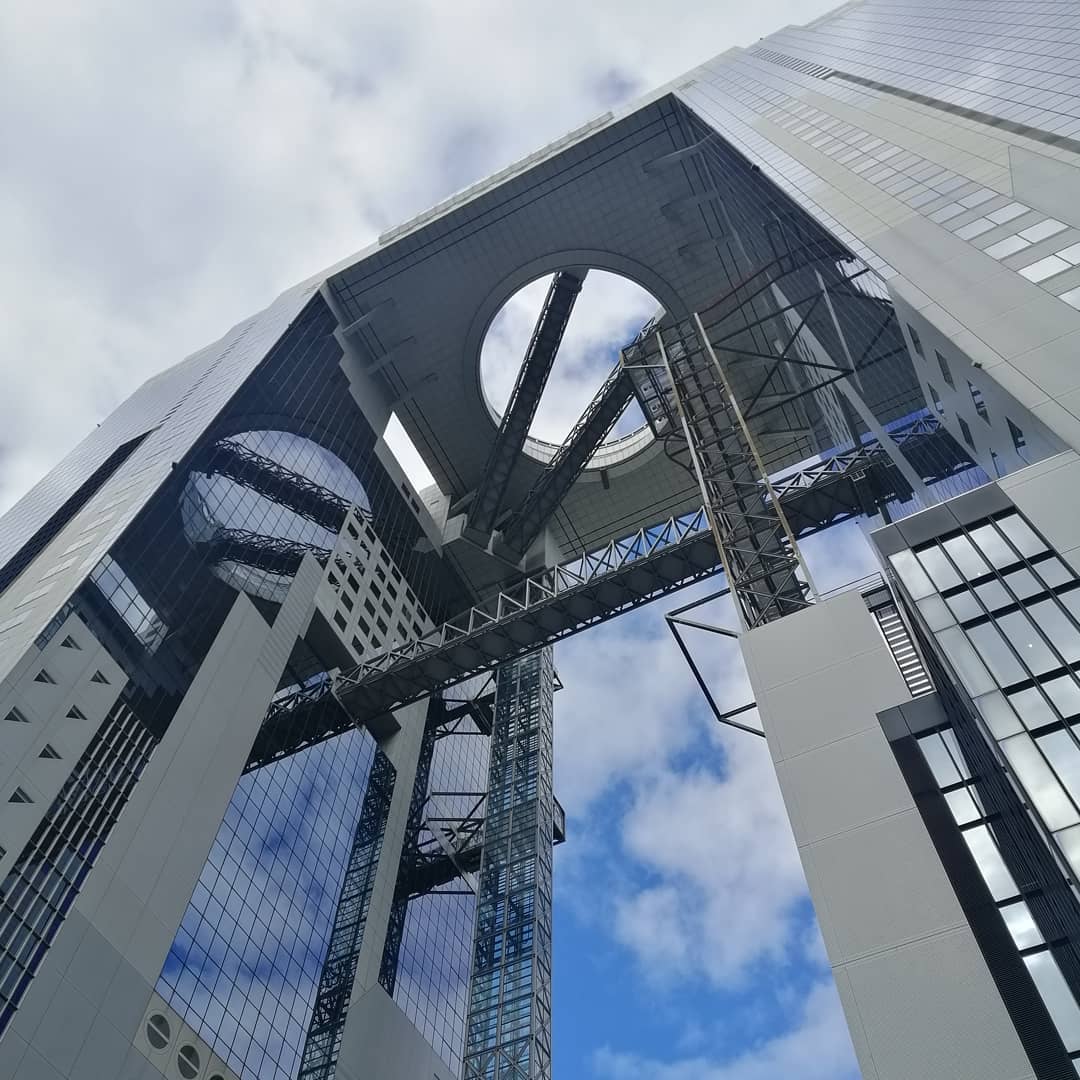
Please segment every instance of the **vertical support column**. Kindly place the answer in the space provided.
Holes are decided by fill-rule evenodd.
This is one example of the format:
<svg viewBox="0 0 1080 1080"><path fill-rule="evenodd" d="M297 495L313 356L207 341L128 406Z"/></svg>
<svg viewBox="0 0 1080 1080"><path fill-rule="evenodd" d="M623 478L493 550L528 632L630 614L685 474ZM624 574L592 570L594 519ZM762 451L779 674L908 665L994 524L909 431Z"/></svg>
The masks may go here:
<svg viewBox="0 0 1080 1080"><path fill-rule="evenodd" d="M351 996L395 782L396 770L384 752L379 749L372 767L344 880L298 1075L299 1080L330 1080L334 1076L349 1003Z"/></svg>
<svg viewBox="0 0 1080 1080"><path fill-rule="evenodd" d="M554 664L550 646L498 669L485 830L480 874L463 1080L550 1080L552 857L554 814L552 767Z"/></svg>

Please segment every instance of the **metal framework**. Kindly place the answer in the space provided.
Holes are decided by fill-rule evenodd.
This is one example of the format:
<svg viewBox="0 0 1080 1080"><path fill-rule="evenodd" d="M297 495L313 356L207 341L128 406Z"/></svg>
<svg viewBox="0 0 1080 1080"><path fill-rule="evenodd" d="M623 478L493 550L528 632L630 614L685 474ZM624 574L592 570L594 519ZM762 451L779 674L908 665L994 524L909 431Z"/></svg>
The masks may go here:
<svg viewBox="0 0 1080 1080"><path fill-rule="evenodd" d="M625 371L659 370L661 392L648 403L663 410L665 435L682 433L706 504L709 521L744 628L752 628L808 605L810 582L781 502L775 495L762 460L723 370L698 316L656 331L653 337L624 350L623 364Z"/></svg>
<svg viewBox="0 0 1080 1080"><path fill-rule="evenodd" d="M436 689L464 679L640 605L714 572L720 564L704 510L699 510L648 528L562 565L540 571L419 638L375 656L335 678L334 693L358 723L425 696Z"/></svg>
<svg viewBox="0 0 1080 1080"><path fill-rule="evenodd" d="M352 504L331 490L310 480L232 439L217 442L210 448L203 463L195 467L199 470L227 477L250 488L335 533L339 530Z"/></svg>
<svg viewBox="0 0 1080 1080"><path fill-rule="evenodd" d="M791 406L906 349L891 305L873 293L871 270L830 241L822 240L785 252L744 279L709 308L680 323L661 327L623 350L621 364L656 435L671 447L682 441L701 489L743 628L753 628L806 606L814 593L784 502L775 493L758 439L773 436L790 445L807 431L805 418ZM841 363L824 354L813 328L834 337L845 357ZM846 332L835 305L841 299L860 308L860 318L853 321L845 308ZM858 356L851 355L848 338L858 341Z"/></svg>
<svg viewBox="0 0 1080 1080"><path fill-rule="evenodd" d="M333 1080L376 874L396 776L395 768L381 750L376 752L345 874L298 1074L298 1080Z"/></svg>
<svg viewBox="0 0 1080 1080"><path fill-rule="evenodd" d="M248 566L284 576L294 576L304 556L310 552L320 563L325 563L331 554L329 550L301 542L239 529L219 529L205 543L210 559L215 562L234 561Z"/></svg>
<svg viewBox="0 0 1080 1080"><path fill-rule="evenodd" d="M585 272L560 271L553 278L486 465L482 479L469 510L469 526L489 535L499 515L511 475L520 455L576 300L581 290Z"/></svg>
<svg viewBox="0 0 1080 1080"><path fill-rule="evenodd" d="M551 1049L552 840L554 832L554 800L552 784L554 666L550 647L499 667L497 678L495 725L492 733L486 817L477 895L477 911L462 1080L551 1080Z"/></svg>
<svg viewBox="0 0 1080 1080"><path fill-rule="evenodd" d="M596 450L604 440L633 396L633 387L619 366L612 371L523 502L501 529L501 543L513 553L522 553L527 549L562 502Z"/></svg>

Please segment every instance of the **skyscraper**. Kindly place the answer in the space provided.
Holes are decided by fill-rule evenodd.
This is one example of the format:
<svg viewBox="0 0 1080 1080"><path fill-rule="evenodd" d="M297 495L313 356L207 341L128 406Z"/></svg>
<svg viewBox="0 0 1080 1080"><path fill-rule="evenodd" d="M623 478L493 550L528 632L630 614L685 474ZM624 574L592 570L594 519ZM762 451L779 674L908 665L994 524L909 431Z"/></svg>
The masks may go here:
<svg viewBox="0 0 1080 1080"><path fill-rule="evenodd" d="M0 1074L26 1076L538 1079L550 1075L552 845L565 837L551 761L555 641L714 574L734 600L749 674L863 1072L867 1077L1072 1076L1080 1049L1077 718L1080 381L1073 353L1080 336L1080 15L1066 2L857 0L818 20L721 55L640 102L605 115L383 236L143 386L6 515L0 536ZM543 444L528 432L582 284L593 271L623 274L653 294L659 310L627 347L562 446ZM850 518L876 519L884 577L834 597L818 597L797 542ZM504 414L490 408L477 369L491 320L520 288L544 276L551 282ZM402 424L436 481L416 492L382 437L391 416ZM621 439L608 436L632 401L647 422Z"/></svg>

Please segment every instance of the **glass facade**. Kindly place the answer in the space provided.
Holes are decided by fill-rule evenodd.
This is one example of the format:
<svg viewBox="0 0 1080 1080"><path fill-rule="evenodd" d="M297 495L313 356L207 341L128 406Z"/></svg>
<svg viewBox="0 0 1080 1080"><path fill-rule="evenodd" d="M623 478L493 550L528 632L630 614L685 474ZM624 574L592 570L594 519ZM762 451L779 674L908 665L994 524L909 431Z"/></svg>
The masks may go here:
<svg viewBox="0 0 1080 1080"><path fill-rule="evenodd" d="M469 979L476 908L476 874L471 872L435 886L431 891L399 901L397 943L389 942L380 981L455 1075L461 1074L465 1038ZM418 812L413 835L403 850L399 881L403 884L417 859L432 856L448 842L468 852L473 846L476 824L482 821L486 801L489 740L467 714L449 725L433 728L427 776L417 776ZM449 707L461 699L461 687L448 691L443 704Z"/></svg>
<svg viewBox="0 0 1080 1080"><path fill-rule="evenodd" d="M375 752L375 743L366 732L354 731L244 776L233 796L158 983L157 990L239 1076L273 1080L292 1080L296 1075L355 829Z"/></svg>
<svg viewBox="0 0 1080 1080"><path fill-rule="evenodd" d="M1077 885L1080 867L1080 579L1016 510L1005 510L888 557L920 622L951 670L938 681L949 711L963 716L968 705L977 725L948 726L917 738L919 748L1069 1056L1080 1062L1080 1007L1077 1003ZM1031 815L1039 831L1027 836L1022 818ZM995 748L997 755L976 762L981 746ZM1047 844L1051 859L1041 858L1031 845ZM1011 781L1003 786L993 778L1003 769ZM1023 809L1007 809L1018 791ZM946 695L948 680L955 678L957 689Z"/></svg>

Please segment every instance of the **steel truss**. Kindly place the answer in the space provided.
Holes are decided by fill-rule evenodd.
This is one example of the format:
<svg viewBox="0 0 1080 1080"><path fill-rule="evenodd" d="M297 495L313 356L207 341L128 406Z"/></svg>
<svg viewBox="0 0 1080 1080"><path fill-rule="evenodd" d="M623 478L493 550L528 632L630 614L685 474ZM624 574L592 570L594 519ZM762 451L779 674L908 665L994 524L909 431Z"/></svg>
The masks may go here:
<svg viewBox="0 0 1080 1080"><path fill-rule="evenodd" d="M521 554L527 549L562 502L596 450L605 439L633 396L633 386L617 366L612 371L523 502L502 527L501 543L511 552Z"/></svg>
<svg viewBox="0 0 1080 1080"><path fill-rule="evenodd" d="M377 751L369 777L356 832L340 894L297 1080L333 1080L364 932L396 776L394 767L382 751Z"/></svg>
<svg viewBox="0 0 1080 1080"><path fill-rule="evenodd" d="M800 558L793 533L780 499L776 496L749 429L733 395L726 375L708 339L698 316L659 330L650 338L629 347L623 354L623 368L633 374L648 371L648 387L660 386L658 396L642 395L656 417L656 405L662 410L664 435L681 433L706 504L709 523L744 627L755 627L808 605L809 575Z"/></svg>
<svg viewBox="0 0 1080 1080"><path fill-rule="evenodd" d="M419 638L375 656L335 679L334 692L347 711L359 722L423 697L435 689L464 679L640 605L714 572L720 563L703 509L639 531L562 565L540 571Z"/></svg>
<svg viewBox="0 0 1080 1080"><path fill-rule="evenodd" d="M329 550L301 542L238 529L219 529L203 544L211 561L217 563L225 561L235 561L247 566L283 576L294 576L304 556L310 553L323 565L332 554Z"/></svg>
<svg viewBox="0 0 1080 1080"><path fill-rule="evenodd" d="M203 463L196 466L197 470L227 477L250 488L334 533L338 532L352 504L332 491L231 439L226 439L217 443L210 448Z"/></svg>
<svg viewBox="0 0 1080 1080"><path fill-rule="evenodd" d="M633 381L637 397L657 437L664 439L669 453L676 457L681 440L700 487L743 628L754 628L808 605L813 594L813 582L801 557L785 502L777 496L756 439L775 436L792 444L806 429L806 421L792 406L835 382L851 377L905 349L892 306L873 293L869 269L827 240L784 253L752 274L703 312L637 340L623 351L621 365ZM866 318L859 324L859 356L853 356L835 307L842 297L865 307ZM820 311L819 322L834 334L845 356L843 363L824 356L812 333L813 317Z"/></svg>
<svg viewBox="0 0 1080 1080"><path fill-rule="evenodd" d="M463 1073L463 1080L551 1080L551 969L554 800L552 784L554 667L550 647L498 668L494 728L492 733L486 817L477 892L477 908Z"/></svg>
<svg viewBox="0 0 1080 1080"><path fill-rule="evenodd" d="M468 512L469 526L489 535L499 515L510 477L520 455L576 300L583 284L584 272L560 271L553 278L486 465L484 474Z"/></svg>

